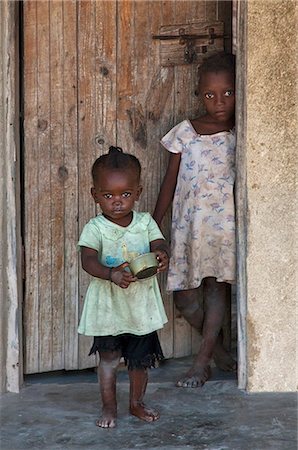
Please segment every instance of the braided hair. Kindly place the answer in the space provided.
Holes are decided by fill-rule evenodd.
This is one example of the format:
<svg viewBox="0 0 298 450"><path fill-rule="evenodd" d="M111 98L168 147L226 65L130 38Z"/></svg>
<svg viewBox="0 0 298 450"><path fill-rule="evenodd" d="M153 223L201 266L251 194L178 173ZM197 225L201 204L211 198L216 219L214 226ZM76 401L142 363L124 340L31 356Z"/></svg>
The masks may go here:
<svg viewBox="0 0 298 450"><path fill-rule="evenodd" d="M114 169L131 170L131 169L135 171L139 180L141 175L141 165L137 157L133 155L128 153L124 153L122 148L118 147L110 146L107 154L102 155L96 159L92 167L92 172L91 170L93 181L97 179L99 169Z"/></svg>

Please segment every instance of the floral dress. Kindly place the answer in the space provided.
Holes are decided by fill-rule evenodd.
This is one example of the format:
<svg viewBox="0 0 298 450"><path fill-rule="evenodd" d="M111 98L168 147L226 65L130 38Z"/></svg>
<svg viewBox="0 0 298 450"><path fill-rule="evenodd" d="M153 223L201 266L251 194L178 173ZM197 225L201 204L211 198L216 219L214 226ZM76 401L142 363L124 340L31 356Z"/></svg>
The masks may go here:
<svg viewBox="0 0 298 450"><path fill-rule="evenodd" d="M217 281L231 283L235 282L235 262L236 258L235 231L234 185L235 177L235 135L233 130L221 132L211 135L199 135L195 130L189 120L184 120L168 132L161 140L162 145L169 151L173 153L181 153L181 160L173 202L171 242L171 256L168 277L168 290L185 290L199 287L204 277L215 277Z"/></svg>

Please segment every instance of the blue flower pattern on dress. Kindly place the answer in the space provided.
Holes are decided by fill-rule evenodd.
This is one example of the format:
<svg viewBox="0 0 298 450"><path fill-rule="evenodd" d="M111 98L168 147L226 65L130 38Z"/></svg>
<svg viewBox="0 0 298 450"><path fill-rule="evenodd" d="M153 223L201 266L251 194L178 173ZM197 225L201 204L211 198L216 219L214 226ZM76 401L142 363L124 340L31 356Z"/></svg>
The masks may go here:
<svg viewBox="0 0 298 450"><path fill-rule="evenodd" d="M195 288L201 284L202 279L208 276L215 277L218 281L235 282L235 217L234 204L235 158L235 136L234 131L217 133L213 135L198 135L189 120L184 120L167 133L161 142L168 151L181 154L181 159L176 189L173 201L171 244L171 257L168 278L168 290L181 290Z"/></svg>

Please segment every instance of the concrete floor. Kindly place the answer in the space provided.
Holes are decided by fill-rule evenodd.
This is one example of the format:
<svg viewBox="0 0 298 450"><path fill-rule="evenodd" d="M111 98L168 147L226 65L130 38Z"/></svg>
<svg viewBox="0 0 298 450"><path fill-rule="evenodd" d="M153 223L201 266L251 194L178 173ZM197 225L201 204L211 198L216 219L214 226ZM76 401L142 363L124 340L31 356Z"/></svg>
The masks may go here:
<svg viewBox="0 0 298 450"><path fill-rule="evenodd" d="M248 394L238 389L234 375L227 375L215 369L211 380L201 389L176 388L173 383L191 362L190 358L166 361L158 368L150 371L146 399L147 403L160 410L161 418L152 424L145 423L127 414L129 385L126 369L119 372L118 395L119 416L117 428L112 430L96 428L95 421L99 413L99 400L96 374L92 371L46 374L27 377L25 386L19 395L10 393L1 396L1 425L0 446L1 450L23 450L27 449L68 450L82 449L91 450L130 450L134 449L157 450L202 450L297 450L297 396L293 393L270 393Z"/></svg>

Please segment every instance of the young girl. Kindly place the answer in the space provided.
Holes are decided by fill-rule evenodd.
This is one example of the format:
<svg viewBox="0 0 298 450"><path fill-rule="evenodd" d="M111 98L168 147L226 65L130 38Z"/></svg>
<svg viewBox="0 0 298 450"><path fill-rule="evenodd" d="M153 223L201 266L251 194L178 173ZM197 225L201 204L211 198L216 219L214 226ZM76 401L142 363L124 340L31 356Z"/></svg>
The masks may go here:
<svg viewBox="0 0 298 450"><path fill-rule="evenodd" d="M98 352L100 359L98 372L102 402L102 418L96 422L99 427L110 428L115 427L117 411L116 394L116 371L122 356L128 366L130 385L130 413L145 421L151 422L159 418L159 412L144 405L143 400L148 379L147 369L154 366L155 362L163 357L156 330L161 329L167 321L156 276L138 281L128 269L128 259L150 251L155 252L159 263L158 272L166 270L168 266L167 246L159 229L149 213L133 211L134 204L139 198L142 188L140 184L141 166L136 156L125 153L118 147L110 147L109 153L98 158L94 163L92 169L93 186L91 192L95 201L101 207L102 213L92 219L85 225L78 243L81 253L82 268L92 276L86 295L78 332L95 338L90 354Z"/></svg>
<svg viewBox="0 0 298 450"><path fill-rule="evenodd" d="M217 365L226 370L234 370L235 362L222 346L222 328L226 305L226 298L229 291L228 286L235 281L235 219L233 190L235 175L234 161L235 151L234 119L235 101L235 67L233 55L217 54L205 60L200 69L199 92L206 110L205 114L193 120L185 120L171 129L161 142L170 153L168 168L163 181L153 216L159 225L171 202L173 201L171 247L171 254L168 278L168 289L174 291L174 301L178 309L191 325L197 328L202 334L201 346L190 370L177 382L177 386L190 387L202 386L210 376L210 361L213 356ZM198 288L203 283L204 292L204 310L199 309L198 298Z"/></svg>

